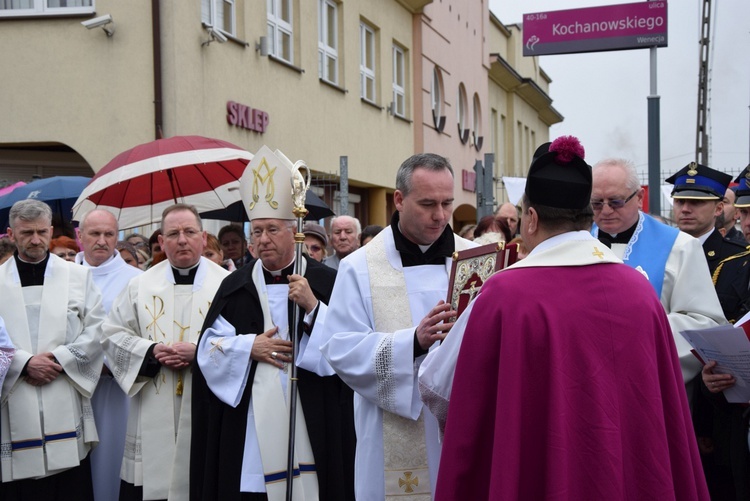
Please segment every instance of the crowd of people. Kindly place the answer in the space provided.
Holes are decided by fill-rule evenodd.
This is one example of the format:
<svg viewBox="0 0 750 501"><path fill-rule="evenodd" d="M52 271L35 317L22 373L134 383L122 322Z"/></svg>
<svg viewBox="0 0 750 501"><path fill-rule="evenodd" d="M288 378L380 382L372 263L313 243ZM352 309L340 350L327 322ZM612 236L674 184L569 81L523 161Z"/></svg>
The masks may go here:
<svg viewBox="0 0 750 501"><path fill-rule="evenodd" d="M56 235L50 206L33 199L17 202L10 211L8 237L0 240L0 386L0 499L193 500L282 500L290 490L296 500L621 499L750 499L747 405L726 402L723 393L738 380L697 359L679 332L733 323L750 310L750 216L750 165L737 179L693 162L667 180L673 184L674 226L641 212L644 193L632 162L610 158L589 166L577 138L564 137L538 147L520 204L502 203L495 213L453 233L454 170L446 158L428 153L411 156L398 168L393 199L396 210L387 226L364 225L355 217L339 214L324 225L309 220L298 237L292 197L267 187L291 185L290 161L264 147L252 159L239 186L250 228L231 223L210 235L194 206L178 203L164 210L159 229L149 237L135 232L118 242L118 220L100 208L85 214L75 235ZM519 262L493 275L460 317L446 301L453 253L490 243L519 244ZM297 247L304 236L304 253L297 263ZM292 461L292 482L287 486L287 465Z"/></svg>

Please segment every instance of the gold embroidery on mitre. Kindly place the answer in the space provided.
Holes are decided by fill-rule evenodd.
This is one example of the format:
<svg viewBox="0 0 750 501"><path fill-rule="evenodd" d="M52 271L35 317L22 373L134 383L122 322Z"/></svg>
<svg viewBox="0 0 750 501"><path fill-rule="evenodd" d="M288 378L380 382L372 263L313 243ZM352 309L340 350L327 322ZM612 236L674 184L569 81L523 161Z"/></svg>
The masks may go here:
<svg viewBox="0 0 750 501"><path fill-rule="evenodd" d="M688 167L687 175L692 176L696 176L698 173L697 169L697 165L695 162L691 162Z"/></svg>
<svg viewBox="0 0 750 501"><path fill-rule="evenodd" d="M419 485L419 477L417 476L412 477L412 471L404 471L404 478L399 478L398 483L399 483L399 487L403 489L405 493L411 493L415 490L412 488Z"/></svg>
<svg viewBox="0 0 750 501"><path fill-rule="evenodd" d="M253 169L253 188L252 193L253 201L249 204L248 209L252 211L260 198L259 193L259 183L266 186L266 191L265 200L271 208L276 209L278 208L278 202L274 200L275 193L274 176L277 167L271 168L269 167L265 157L264 157L257 169ZM260 171L265 167L265 175L261 175Z"/></svg>

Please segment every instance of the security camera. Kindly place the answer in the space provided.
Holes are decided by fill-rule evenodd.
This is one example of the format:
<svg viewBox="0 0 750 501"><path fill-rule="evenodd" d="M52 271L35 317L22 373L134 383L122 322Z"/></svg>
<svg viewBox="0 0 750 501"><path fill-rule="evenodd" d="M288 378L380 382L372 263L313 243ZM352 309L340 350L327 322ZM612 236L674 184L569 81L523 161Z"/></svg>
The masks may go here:
<svg viewBox="0 0 750 501"><path fill-rule="evenodd" d="M94 18L81 22L82 25L88 29L94 29L103 26L112 22L113 20L111 14L106 14L108 15L101 16Z"/></svg>
<svg viewBox="0 0 750 501"><path fill-rule="evenodd" d="M111 14L105 15L90 19L86 21L81 22L82 25L88 29L93 29L101 27L105 31L108 37L114 35L114 25L108 27L106 26L113 23L113 19Z"/></svg>
<svg viewBox="0 0 750 501"><path fill-rule="evenodd" d="M212 38L220 43L224 43L228 40L226 36L224 34L217 30L212 27L208 27L208 31Z"/></svg>

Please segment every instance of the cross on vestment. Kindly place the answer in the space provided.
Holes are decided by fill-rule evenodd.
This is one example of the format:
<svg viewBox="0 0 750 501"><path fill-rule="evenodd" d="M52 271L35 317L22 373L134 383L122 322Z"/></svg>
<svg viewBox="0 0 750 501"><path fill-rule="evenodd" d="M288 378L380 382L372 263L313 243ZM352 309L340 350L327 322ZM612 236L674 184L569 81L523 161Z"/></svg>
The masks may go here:
<svg viewBox="0 0 750 501"><path fill-rule="evenodd" d="M410 493L414 491L413 487L418 486L419 482L419 477L417 476L412 477L412 472L407 470L404 474L404 478L399 478L398 482L400 488L404 488L404 493Z"/></svg>
<svg viewBox="0 0 750 501"><path fill-rule="evenodd" d="M470 284L470 287L461 291L460 294L463 295L469 295L469 302L473 301L476 295L480 292L482 285L476 286L478 279L474 279Z"/></svg>
<svg viewBox="0 0 750 501"><path fill-rule="evenodd" d="M604 257L604 253L603 253L599 250L597 246L594 246L594 252L592 252L592 255L599 258L599 259L603 259Z"/></svg>

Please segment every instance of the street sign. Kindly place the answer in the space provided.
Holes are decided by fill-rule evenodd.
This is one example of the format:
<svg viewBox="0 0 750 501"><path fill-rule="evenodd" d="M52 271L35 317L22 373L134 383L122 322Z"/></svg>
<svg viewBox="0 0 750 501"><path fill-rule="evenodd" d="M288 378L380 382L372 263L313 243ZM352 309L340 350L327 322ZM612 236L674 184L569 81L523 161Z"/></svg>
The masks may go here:
<svg viewBox="0 0 750 501"><path fill-rule="evenodd" d="M525 14L523 18L524 56L532 56L659 47L667 47L667 1L643 1L635 3Z"/></svg>

